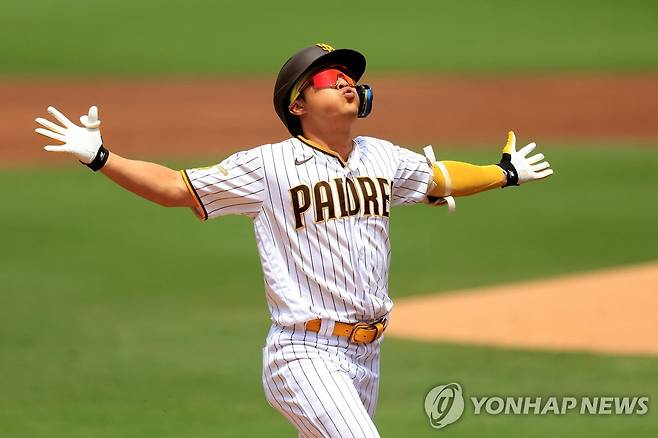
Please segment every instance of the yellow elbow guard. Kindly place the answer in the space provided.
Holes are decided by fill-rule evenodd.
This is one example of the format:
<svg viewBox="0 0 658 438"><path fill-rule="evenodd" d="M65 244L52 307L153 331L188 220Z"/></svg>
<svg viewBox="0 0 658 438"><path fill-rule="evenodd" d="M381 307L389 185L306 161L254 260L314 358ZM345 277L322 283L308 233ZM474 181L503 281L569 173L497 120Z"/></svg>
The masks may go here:
<svg viewBox="0 0 658 438"><path fill-rule="evenodd" d="M432 163L434 187L430 190L429 195L443 197L451 195L454 196L466 196L498 187L502 187L506 180L505 174L498 165L492 165L480 166L462 162L452 161L440 161Z"/></svg>

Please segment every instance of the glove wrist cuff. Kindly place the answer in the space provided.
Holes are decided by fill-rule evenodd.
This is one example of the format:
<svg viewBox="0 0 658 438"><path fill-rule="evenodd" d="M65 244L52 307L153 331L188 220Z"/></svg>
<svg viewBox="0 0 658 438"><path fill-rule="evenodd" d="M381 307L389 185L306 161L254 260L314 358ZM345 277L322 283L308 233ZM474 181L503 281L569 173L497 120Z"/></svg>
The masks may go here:
<svg viewBox="0 0 658 438"><path fill-rule="evenodd" d="M511 162L511 155L508 153L503 153L503 156L501 160L497 165L502 168L506 178L506 183L501 187L504 188L512 185L519 186L519 176L517 170Z"/></svg>
<svg viewBox="0 0 658 438"><path fill-rule="evenodd" d="M109 157L109 152L101 143L101 145L94 158L90 163L85 163L81 161L80 162L96 172L102 168L106 163Z"/></svg>

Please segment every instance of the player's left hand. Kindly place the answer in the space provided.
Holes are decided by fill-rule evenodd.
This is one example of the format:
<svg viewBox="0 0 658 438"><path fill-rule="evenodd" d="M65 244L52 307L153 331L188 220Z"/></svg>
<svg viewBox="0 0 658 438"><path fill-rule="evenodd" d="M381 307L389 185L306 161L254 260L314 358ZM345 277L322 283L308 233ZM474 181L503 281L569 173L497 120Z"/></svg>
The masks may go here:
<svg viewBox="0 0 658 438"><path fill-rule="evenodd" d="M553 174L553 169L551 169L548 161L543 161L544 155L540 153L527 157L536 147L536 143L530 143L518 151L516 151L516 138L513 131L509 131L507 142L503 149L503 155L501 160L498 164L505 172L507 177L507 181L503 188L512 185L520 185L527 182L543 179Z"/></svg>

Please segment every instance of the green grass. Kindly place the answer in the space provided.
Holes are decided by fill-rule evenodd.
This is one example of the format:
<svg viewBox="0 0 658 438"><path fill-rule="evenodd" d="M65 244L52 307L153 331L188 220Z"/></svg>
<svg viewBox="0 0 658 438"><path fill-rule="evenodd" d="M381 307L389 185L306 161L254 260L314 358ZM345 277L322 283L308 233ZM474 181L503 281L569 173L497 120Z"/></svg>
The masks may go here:
<svg viewBox="0 0 658 438"><path fill-rule="evenodd" d="M325 41L339 47L355 47L365 52L369 60L369 71L413 71L486 72L583 70L590 71L655 71L658 66L658 5L651 0L632 0L622 3L613 0L553 1L478 0L452 1L415 0L404 2L368 0L345 5L302 3L289 0L276 1L195 0L175 3L152 0L91 2L77 0L45 1L4 0L0 20L0 74L71 74L76 75L99 74L119 75L140 74L211 74L276 73L286 58L303 46Z"/></svg>
<svg viewBox="0 0 658 438"><path fill-rule="evenodd" d="M291 426L266 404L260 382L261 348L269 324L253 230L246 218L230 217L199 223L188 211L163 209L124 192L81 166L0 171L0 182L8 190L0 219L0 424L1 437L127 437L294 436ZM392 297L531 278L656 259L655 225L658 219L655 183L658 149L643 148L598 149L543 145L542 149L557 171L550 180L514 189L498 190L458 201L457 214L422 206L393 209L391 220L393 252L391 287ZM377 420L383 436L550 436L569 434L575 436L656 436L658 420L654 407L643 417L466 417L439 433L430 429L421 407L426 391L435 384L458 380L468 395L493 393L539 395L647 394L658 397L658 358L623 357L547 353L386 340L383 353L381 396ZM442 157L485 163L497 159L497 151L441 150ZM189 160L175 166L201 163Z"/></svg>

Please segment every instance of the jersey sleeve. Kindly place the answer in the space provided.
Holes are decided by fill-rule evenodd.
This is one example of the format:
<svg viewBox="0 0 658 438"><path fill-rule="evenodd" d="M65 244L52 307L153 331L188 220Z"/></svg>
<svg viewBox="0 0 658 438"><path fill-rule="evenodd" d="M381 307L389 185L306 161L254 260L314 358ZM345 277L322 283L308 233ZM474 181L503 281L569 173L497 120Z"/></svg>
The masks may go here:
<svg viewBox="0 0 658 438"><path fill-rule="evenodd" d="M393 145L393 150L397 166L394 177L393 184L391 202L392 206L422 203L427 203L427 195L432 177L432 171L424 156L405 148L399 146Z"/></svg>
<svg viewBox="0 0 658 438"><path fill-rule="evenodd" d="M235 153L216 165L206 167L181 170L181 174L189 189L197 201L196 213L203 220L231 214L244 215L254 217L260 212L263 200L264 186L264 173L262 167L262 155L259 147L249 150Z"/></svg>

